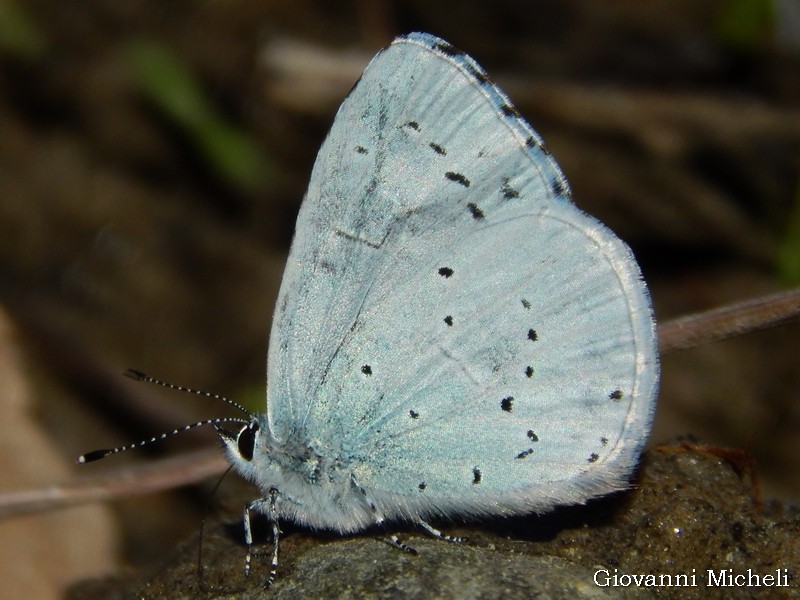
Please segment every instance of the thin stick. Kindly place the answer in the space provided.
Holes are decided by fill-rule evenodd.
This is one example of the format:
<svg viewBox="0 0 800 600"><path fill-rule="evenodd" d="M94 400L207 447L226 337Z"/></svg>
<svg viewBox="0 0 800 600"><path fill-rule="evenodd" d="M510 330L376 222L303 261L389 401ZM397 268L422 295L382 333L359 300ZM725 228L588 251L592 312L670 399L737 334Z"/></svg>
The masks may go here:
<svg viewBox="0 0 800 600"><path fill-rule="evenodd" d="M770 295L675 319L659 326L659 350L662 355L703 344L733 337L786 323L800 317L800 288Z"/></svg>
<svg viewBox="0 0 800 600"><path fill-rule="evenodd" d="M76 478L67 483L33 490L17 492L7 492L0 494L0 520L14 516L48 511L56 509L172 489L202 481L209 477L223 472L229 465L218 448L183 453L177 456L150 461L145 464L125 467L106 474Z"/></svg>

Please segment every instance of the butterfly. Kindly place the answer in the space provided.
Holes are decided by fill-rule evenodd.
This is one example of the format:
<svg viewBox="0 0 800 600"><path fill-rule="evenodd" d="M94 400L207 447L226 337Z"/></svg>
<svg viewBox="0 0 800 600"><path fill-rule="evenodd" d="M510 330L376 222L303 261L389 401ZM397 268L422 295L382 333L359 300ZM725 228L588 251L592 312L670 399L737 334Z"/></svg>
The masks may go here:
<svg viewBox="0 0 800 600"><path fill-rule="evenodd" d="M605 226L576 207L564 175L540 138L473 59L432 34L413 33L399 37L374 57L341 106L318 155L299 215L272 323L268 354L266 412L241 419L212 419L233 469L257 486L261 495L245 507L246 571L250 568L251 512L262 513L271 522L274 542L269 584L275 579L280 521L346 534L396 521L413 522L435 536L451 540L430 524L430 520L520 515L578 503L625 487L649 433L656 400L659 372L654 316L646 287L631 250ZM238 431L227 431L224 421L238 422Z"/></svg>

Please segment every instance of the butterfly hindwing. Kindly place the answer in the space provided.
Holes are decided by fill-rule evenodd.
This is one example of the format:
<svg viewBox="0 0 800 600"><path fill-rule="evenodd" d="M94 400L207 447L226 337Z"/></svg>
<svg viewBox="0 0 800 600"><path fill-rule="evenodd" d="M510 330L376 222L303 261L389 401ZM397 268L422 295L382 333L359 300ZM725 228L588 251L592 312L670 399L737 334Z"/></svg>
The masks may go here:
<svg viewBox="0 0 800 600"><path fill-rule="evenodd" d="M411 33L376 56L341 107L316 162L282 284L270 342L267 410L272 433L279 439L300 428L308 442L350 462L354 478L389 515L519 512L582 500L621 486L636 458L652 414L658 368L649 299L630 251L613 233L569 202L567 183L535 134L473 60L432 36Z"/></svg>

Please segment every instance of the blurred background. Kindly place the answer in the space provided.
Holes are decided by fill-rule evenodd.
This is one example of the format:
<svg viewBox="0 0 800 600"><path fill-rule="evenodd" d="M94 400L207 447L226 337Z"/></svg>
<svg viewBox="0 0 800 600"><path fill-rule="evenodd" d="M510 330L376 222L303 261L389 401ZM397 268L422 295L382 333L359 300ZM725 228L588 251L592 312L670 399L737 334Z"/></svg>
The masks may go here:
<svg viewBox="0 0 800 600"><path fill-rule="evenodd" d="M234 413L208 400L163 391L120 377L129 366L178 383L227 395L263 411L268 327L297 213L315 156L339 104L373 54L401 33L416 30L432 32L468 52L482 65L542 136L572 183L576 204L604 222L633 247L649 285L659 321L799 285L800 281L800 4L797 0L657 0L485 2L362 1L130 0L0 0L0 407L0 492L35 489L192 447L215 447L214 435L200 432L88 466L73 465L77 454L129 442L203 418ZM651 446L688 433L706 443L746 450L756 459L764 498L795 503L800 497L800 368L797 357L800 328L797 323L664 357L661 393ZM53 598L74 579L154 564L199 525L211 481L197 488L0 522L0 589Z"/></svg>

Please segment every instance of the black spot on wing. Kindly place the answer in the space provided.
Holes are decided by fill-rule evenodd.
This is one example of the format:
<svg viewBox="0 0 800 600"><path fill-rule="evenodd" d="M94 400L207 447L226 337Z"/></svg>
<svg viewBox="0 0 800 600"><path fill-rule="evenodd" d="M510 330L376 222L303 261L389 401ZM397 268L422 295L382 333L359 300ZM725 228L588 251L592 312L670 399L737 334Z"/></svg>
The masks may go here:
<svg viewBox="0 0 800 600"><path fill-rule="evenodd" d="M508 179L505 179L501 188L501 192L504 199L509 200L519 197L519 192L510 185Z"/></svg>
<svg viewBox="0 0 800 600"><path fill-rule="evenodd" d="M518 459L523 459L532 454L533 454L534 450L531 448L528 449L519 453L515 458Z"/></svg>
<svg viewBox="0 0 800 600"><path fill-rule="evenodd" d="M416 131L419 131L420 129L418 122L414 121L409 121L405 126Z"/></svg>
<svg viewBox="0 0 800 600"><path fill-rule="evenodd" d="M531 378L533 376L534 372L534 370L532 366L527 366L525 370L525 374L527 378Z"/></svg>
<svg viewBox="0 0 800 600"><path fill-rule="evenodd" d="M534 442L538 442L539 438L536 433L532 430L528 430L526 435L530 440Z"/></svg>
<svg viewBox="0 0 800 600"><path fill-rule="evenodd" d="M520 114L515 107L507 103L500 106L500 109L504 116L508 117L521 118Z"/></svg>
<svg viewBox="0 0 800 600"><path fill-rule="evenodd" d="M521 301L522 305L524 308L529 310L531 308L531 304L528 300L523 298Z"/></svg>
<svg viewBox="0 0 800 600"><path fill-rule="evenodd" d="M426 484L425 482L421 482L418 486L419 491L424 491L426 488Z"/></svg>
<svg viewBox="0 0 800 600"><path fill-rule="evenodd" d="M620 389L616 389L609 394L609 399L615 400L619 400L622 399L623 395L622 391Z"/></svg>
<svg viewBox="0 0 800 600"><path fill-rule="evenodd" d="M512 412L514 399L511 395L502 399L500 403L501 409L506 412Z"/></svg>
<svg viewBox="0 0 800 600"><path fill-rule="evenodd" d="M452 172L445 172L445 178L449 180L459 184L465 187L470 187L470 182L463 174Z"/></svg>
<svg viewBox="0 0 800 600"><path fill-rule="evenodd" d="M561 178L555 178L551 184L551 189L552 193L556 196L568 196L567 189L564 182Z"/></svg>
<svg viewBox="0 0 800 600"><path fill-rule="evenodd" d="M460 57L465 55L465 53L451 44L444 41L440 41L432 45L433 49L451 57Z"/></svg>
<svg viewBox="0 0 800 600"><path fill-rule="evenodd" d="M441 146L433 142L431 142L430 144L429 142L429 147L433 149L437 154L444 156L447 154L446 150Z"/></svg>
<svg viewBox="0 0 800 600"><path fill-rule="evenodd" d="M435 50L458 61L460 67L464 68L473 78L481 84L485 84L488 80L486 74L462 51L451 44L444 42L438 42L431 47Z"/></svg>
<svg viewBox="0 0 800 600"><path fill-rule="evenodd" d="M473 219L477 220L481 220L485 218L483 211L474 203L469 203L467 205Z"/></svg>
<svg viewBox="0 0 800 600"><path fill-rule="evenodd" d="M605 446L607 445L609 440L605 437L601 437L600 440L602 445Z"/></svg>
<svg viewBox="0 0 800 600"><path fill-rule="evenodd" d="M454 272L451 268L447 267L442 267L438 269L438 274L446 278L448 278L452 276Z"/></svg>
<svg viewBox="0 0 800 600"><path fill-rule="evenodd" d="M413 410L411 410L410 409L409 414L412 419L416 419L420 417L419 413Z"/></svg>
<svg viewBox="0 0 800 600"><path fill-rule="evenodd" d="M599 455L595 453L591 453L588 459L586 460L590 463L593 463L597 461L599 459Z"/></svg>
<svg viewBox="0 0 800 600"><path fill-rule="evenodd" d="M444 321L448 326L452 326L453 324L453 317L449 315L444 318Z"/></svg>
<svg viewBox="0 0 800 600"><path fill-rule="evenodd" d="M536 341L538 340L538 336L537 332L533 329L529 329L527 335L527 339L531 341Z"/></svg>
<svg viewBox="0 0 800 600"><path fill-rule="evenodd" d="M370 365L363 365L361 368L361 372L366 375L372 375L372 370Z"/></svg>
<svg viewBox="0 0 800 600"><path fill-rule="evenodd" d="M491 82L489 78L486 73L475 65L471 64L464 65L465 66L470 75L481 85L485 85Z"/></svg>
<svg viewBox="0 0 800 600"><path fill-rule="evenodd" d="M473 484L478 484L480 483L482 478L482 474L480 470L476 465L474 468L473 466Z"/></svg>
<svg viewBox="0 0 800 600"><path fill-rule="evenodd" d="M366 154L369 152L368 151L365 147L358 145L355 149L357 153L362 154Z"/></svg>

